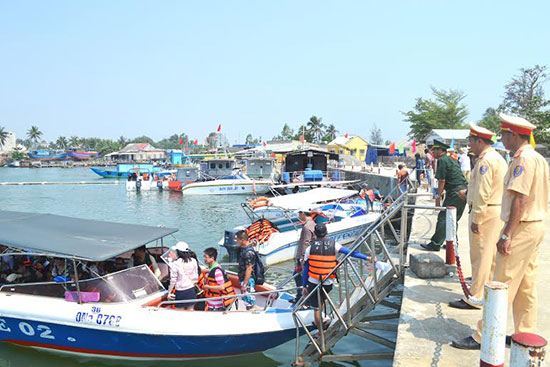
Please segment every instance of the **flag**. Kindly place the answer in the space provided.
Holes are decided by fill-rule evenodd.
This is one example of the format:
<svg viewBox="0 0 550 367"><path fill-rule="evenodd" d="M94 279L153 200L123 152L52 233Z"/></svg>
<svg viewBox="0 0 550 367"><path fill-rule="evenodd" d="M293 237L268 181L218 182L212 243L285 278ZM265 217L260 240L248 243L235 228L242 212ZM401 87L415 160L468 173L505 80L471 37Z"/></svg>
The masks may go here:
<svg viewBox="0 0 550 367"><path fill-rule="evenodd" d="M531 131L530 138L530 143L533 148L537 147L536 146L536 144L533 133Z"/></svg>
<svg viewBox="0 0 550 367"><path fill-rule="evenodd" d="M266 147L266 143L264 140L262 144L263 144L263 147Z"/></svg>
<svg viewBox="0 0 550 367"><path fill-rule="evenodd" d="M398 151L400 155L404 154L404 145L401 141L398 146Z"/></svg>
<svg viewBox="0 0 550 367"><path fill-rule="evenodd" d="M416 141L417 140L413 139L412 146L412 152L413 154L416 153Z"/></svg>
<svg viewBox="0 0 550 367"><path fill-rule="evenodd" d="M183 138L180 138L179 143L179 145L182 145L183 143Z"/></svg>
<svg viewBox="0 0 550 367"><path fill-rule="evenodd" d="M453 137L451 141L449 148L450 146L450 149L454 149L455 141L455 140Z"/></svg>
<svg viewBox="0 0 550 367"><path fill-rule="evenodd" d="M491 140L493 143L497 143L498 140L496 135L493 135L491 139Z"/></svg>
<svg viewBox="0 0 550 367"><path fill-rule="evenodd" d="M221 125L220 123L217 129L217 132L220 132L221 130Z"/></svg>
<svg viewBox="0 0 550 367"><path fill-rule="evenodd" d="M389 146L389 154L391 155L395 154L395 144L393 141Z"/></svg>
<svg viewBox="0 0 550 367"><path fill-rule="evenodd" d="M348 138L348 133L346 133L345 136L345 138Z"/></svg>
<svg viewBox="0 0 550 367"><path fill-rule="evenodd" d="M198 145L198 140L197 138L194 142L194 145Z"/></svg>

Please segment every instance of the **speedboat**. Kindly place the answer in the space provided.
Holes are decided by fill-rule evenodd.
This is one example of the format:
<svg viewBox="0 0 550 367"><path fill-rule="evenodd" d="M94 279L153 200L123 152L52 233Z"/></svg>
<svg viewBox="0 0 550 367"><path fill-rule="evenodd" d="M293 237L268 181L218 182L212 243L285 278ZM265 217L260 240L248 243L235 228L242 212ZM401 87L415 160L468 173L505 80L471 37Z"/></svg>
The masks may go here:
<svg viewBox="0 0 550 367"><path fill-rule="evenodd" d="M235 261L238 253L238 246L235 241L235 233L240 230L246 230L249 235L263 261L268 265L272 265L294 259L297 245L303 226L298 217L298 212L295 208L296 204L290 199L287 207L280 206L275 210L280 210L284 213L283 217L269 220L261 216L253 216L248 213L251 223L245 226L239 226L225 232L224 238L219 241L219 245L225 247L229 255L229 261ZM366 228L380 218L380 213L367 210L367 205L359 203L342 203L334 202L302 207L300 209L312 212L315 223L326 222L329 237L343 245L354 241ZM286 197L282 195L281 199Z"/></svg>
<svg viewBox="0 0 550 367"><path fill-rule="evenodd" d="M273 184L273 180L257 179L252 179L244 174L238 174L236 175L228 176L213 180L208 180L192 182L189 183L181 182L179 187L170 185L172 190L182 192L183 195L217 195L240 194L264 194L268 192Z"/></svg>
<svg viewBox="0 0 550 367"><path fill-rule="evenodd" d="M7 284L0 287L0 341L39 350L81 356L141 360L161 360L216 357L261 352L279 345L295 338L297 333L293 317L293 306L289 301L294 297L285 291L266 284L256 287L257 309L248 311L244 308L232 308L225 312L187 311L172 307L174 301L167 301L167 291L148 266L141 265L85 280L79 280L77 271L71 281L15 284ZM0 242L10 250L3 256L47 256L64 259L77 269L79 263L104 261L116 258L146 244L163 243L163 239L178 230L170 228L124 224L80 219L55 215L0 211ZM313 320L313 310L299 310L298 315L310 326ZM239 291L238 281L233 273L230 277L235 289Z"/></svg>
<svg viewBox="0 0 550 367"><path fill-rule="evenodd" d="M40 149L38 150L34 150L28 153L27 152L28 157L32 159L43 160L59 160L63 159L67 157L67 155L64 151L60 150L52 150L52 151L44 149Z"/></svg>
<svg viewBox="0 0 550 367"><path fill-rule="evenodd" d="M94 167L90 168L93 172L104 178L126 178L130 175L132 170L147 170L154 173L159 177L169 176L176 173L176 170L163 170L158 167L154 167L154 165L150 163L125 163L123 164L117 164L116 169L108 169L98 168Z"/></svg>

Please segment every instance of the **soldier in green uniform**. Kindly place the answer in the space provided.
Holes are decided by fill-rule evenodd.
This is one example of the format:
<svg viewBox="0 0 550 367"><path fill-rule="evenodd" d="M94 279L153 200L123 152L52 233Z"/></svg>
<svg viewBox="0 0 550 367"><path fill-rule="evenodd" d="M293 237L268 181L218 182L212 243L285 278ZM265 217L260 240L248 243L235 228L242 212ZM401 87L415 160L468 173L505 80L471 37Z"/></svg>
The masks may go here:
<svg viewBox="0 0 550 367"><path fill-rule="evenodd" d="M459 191L465 190L468 184L460 168L458 161L454 160L447 155L447 150L449 146L435 139L434 144L432 148L434 156L437 160L437 168L435 177L438 181L438 186L436 202L436 206L441 206L441 196L445 190L445 196L443 204L444 207L456 207L457 211L457 223L462 216L466 203L465 199L460 198ZM429 243L420 245L425 249L431 251L439 251L446 237L446 211L440 211L438 215L436 230Z"/></svg>

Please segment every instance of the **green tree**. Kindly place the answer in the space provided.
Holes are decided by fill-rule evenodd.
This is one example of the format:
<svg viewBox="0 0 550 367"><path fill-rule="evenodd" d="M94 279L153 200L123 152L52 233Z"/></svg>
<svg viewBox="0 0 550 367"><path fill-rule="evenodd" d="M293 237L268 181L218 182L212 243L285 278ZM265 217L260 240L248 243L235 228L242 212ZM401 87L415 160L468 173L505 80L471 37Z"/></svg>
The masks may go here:
<svg viewBox="0 0 550 367"><path fill-rule="evenodd" d="M154 145L154 140L147 136L140 136L135 138L129 143L150 143L148 144Z"/></svg>
<svg viewBox="0 0 550 367"><path fill-rule="evenodd" d="M37 145L39 141L43 134L39 129L37 126L31 126L31 128L27 131L27 135L30 140L34 142L35 145Z"/></svg>
<svg viewBox="0 0 550 367"><path fill-rule="evenodd" d="M22 148L20 147L15 147L11 153L11 156L10 156L12 160L22 160L26 158L26 157L25 153L22 152Z"/></svg>
<svg viewBox="0 0 550 367"><path fill-rule="evenodd" d="M118 144L123 147L126 145L128 140L123 136L120 136L118 140L117 141Z"/></svg>
<svg viewBox="0 0 550 367"><path fill-rule="evenodd" d="M429 99L417 98L414 109L402 113L405 117L404 121L410 122L409 137L414 138L418 141L423 141L432 129L460 129L465 127L464 121L468 115L467 107L462 102L466 95L462 92L457 90L452 90L446 91L442 89L440 90L432 87L433 100Z"/></svg>
<svg viewBox="0 0 550 367"><path fill-rule="evenodd" d="M81 140L78 136L71 136L69 139L69 143L72 148L76 148L80 146Z"/></svg>
<svg viewBox="0 0 550 367"><path fill-rule="evenodd" d="M486 128L495 133L498 133L501 124L500 119L498 115L499 112L495 109L491 107L487 108L478 124L479 125Z"/></svg>
<svg viewBox="0 0 550 367"><path fill-rule="evenodd" d="M371 144L380 145L383 143L382 133L380 128L378 128L376 124L374 124L371 129L370 133L370 137L369 139Z"/></svg>
<svg viewBox="0 0 550 367"><path fill-rule="evenodd" d="M308 132L309 132L313 142L317 143L321 142L321 140L324 134L324 130L325 126L322 122L322 118L318 118L317 116L313 115L306 124Z"/></svg>
<svg viewBox="0 0 550 367"><path fill-rule="evenodd" d="M276 140L291 140L295 137L293 129L286 123L285 123L280 134L279 135L274 137L273 139Z"/></svg>
<svg viewBox="0 0 550 367"><path fill-rule="evenodd" d="M328 125L325 132L325 136L323 137L323 141L327 143L335 139L338 132L338 131L334 125L335 124L332 124Z"/></svg>
<svg viewBox="0 0 550 367"><path fill-rule="evenodd" d="M543 85L548 79L547 71L547 66L534 65L536 66L526 69L520 69L520 73L512 78L510 82L505 85L505 92L504 99L499 109L507 113L522 116L538 127L534 132L536 142L550 143L550 111L544 109L550 105L550 100L545 100Z"/></svg>
<svg viewBox="0 0 550 367"><path fill-rule="evenodd" d="M62 136L61 136L57 139L55 144L58 149L67 149L68 145L68 141L66 137Z"/></svg>
<svg viewBox="0 0 550 367"><path fill-rule="evenodd" d="M4 146L7 140L9 133L4 129L5 128L0 126L0 149Z"/></svg>
<svg viewBox="0 0 550 367"><path fill-rule="evenodd" d="M307 141L311 142L315 139L314 138L310 130L308 129L307 129L306 125L301 125L298 129L296 133L293 138L295 140L299 140L301 135L303 135L306 142Z"/></svg>

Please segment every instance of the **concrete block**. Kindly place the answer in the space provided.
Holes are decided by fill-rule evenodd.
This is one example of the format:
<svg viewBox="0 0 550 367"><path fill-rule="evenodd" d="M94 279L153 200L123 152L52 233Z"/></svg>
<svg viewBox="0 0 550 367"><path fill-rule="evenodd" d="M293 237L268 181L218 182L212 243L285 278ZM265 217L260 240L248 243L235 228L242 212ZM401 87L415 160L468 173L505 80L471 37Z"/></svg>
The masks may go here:
<svg viewBox="0 0 550 367"><path fill-rule="evenodd" d="M442 278L446 276L446 268L445 263L443 259L437 255L432 253L427 253L423 254L410 254L410 267L413 272L420 278L424 279L429 278Z"/></svg>

